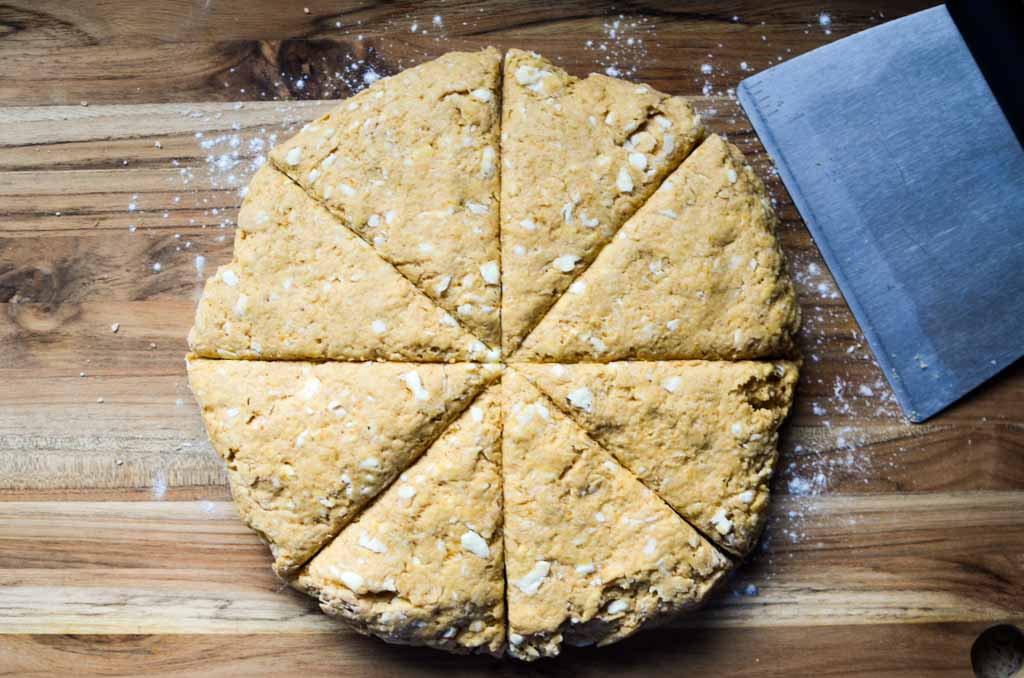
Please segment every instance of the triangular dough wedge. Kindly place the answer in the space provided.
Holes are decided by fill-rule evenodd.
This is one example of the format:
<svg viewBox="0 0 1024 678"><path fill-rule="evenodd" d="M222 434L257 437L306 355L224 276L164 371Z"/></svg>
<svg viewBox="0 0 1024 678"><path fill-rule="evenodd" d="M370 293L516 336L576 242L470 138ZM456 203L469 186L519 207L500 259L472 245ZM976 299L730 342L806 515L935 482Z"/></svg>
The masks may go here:
<svg viewBox="0 0 1024 678"><path fill-rule="evenodd" d="M745 555L753 545L765 521L769 502L769 483L777 458L778 428L789 410L799 370L792 362L717 362L687 361L560 365L519 365L519 369L623 465L699 530L733 553Z"/></svg>
<svg viewBox="0 0 1024 678"><path fill-rule="evenodd" d="M795 295L775 233L777 220L764 187L738 149L715 135L708 138L652 196L557 303L524 343L518 358L564 362L640 359L664 360L693 358L738 359L788 355L800 320Z"/></svg>
<svg viewBox="0 0 1024 678"><path fill-rule="evenodd" d="M492 386L370 507L307 565L296 586L319 598L324 612L343 618L364 633L373 634L391 642L430 646L457 652L475 651L501 655L505 644L504 565L502 537L501 448L501 418L500 387Z"/></svg>
<svg viewBox="0 0 1024 678"><path fill-rule="evenodd" d="M189 340L193 353L208 357L265 359L416 360L422 362L482 359L488 350L368 246L283 174L266 165L253 178L238 218L233 260L207 281Z"/></svg>
<svg viewBox="0 0 1024 678"><path fill-rule="evenodd" d="M595 74L581 81L536 54L510 49L505 60L502 137L501 234L504 301L502 308L503 351L508 355L624 223L691 151L704 135L700 119L684 99L667 96L647 86Z"/></svg>
<svg viewBox="0 0 1024 678"><path fill-rule="evenodd" d="M496 374L496 367L467 364L323 363L240 361L192 359L188 363L189 378L214 449L225 459L232 493L243 519L266 540L275 558L274 570L284 576L303 564L427 448Z"/></svg>
<svg viewBox="0 0 1024 678"><path fill-rule="evenodd" d="M700 603L731 566L730 561L609 455L521 375L510 369L503 378L504 429L503 446L505 514L505 543L510 653L523 660L557 655L563 642L574 645L609 644Z"/></svg>
<svg viewBox="0 0 1024 678"><path fill-rule="evenodd" d="M328 208L421 289L491 347L498 348L500 292L498 225L499 162L498 155L500 53L493 49L472 53L453 52L375 83L274 149L270 160Z"/></svg>

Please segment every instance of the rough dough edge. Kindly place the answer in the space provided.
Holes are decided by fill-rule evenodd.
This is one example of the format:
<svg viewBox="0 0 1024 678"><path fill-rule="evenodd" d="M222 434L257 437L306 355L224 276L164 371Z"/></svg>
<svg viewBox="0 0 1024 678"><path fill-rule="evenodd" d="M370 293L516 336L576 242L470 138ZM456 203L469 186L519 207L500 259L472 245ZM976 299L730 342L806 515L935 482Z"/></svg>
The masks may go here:
<svg viewBox="0 0 1024 678"><path fill-rule="evenodd" d="M726 563L726 567L716 572L696 602L687 607L669 611L648 618L626 635L615 634L594 644L595 647L605 647L633 637L640 633L657 627L702 609L735 573L743 559L723 548L687 519L681 515L656 492L650 488L631 471L620 462L610 451L597 441L544 390L520 370L515 370L516 375L528 383L547 401L589 442L609 457L626 474L649 492L660 503L704 540ZM535 657L521 657L508 652L508 656L528 664L538 660L559 658L563 648L573 645L564 639L564 625L553 633L563 635L563 639L557 646L558 651L550 655L539 655ZM506 566L506 640L510 635L507 565L508 557L506 552L505 562ZM507 645L511 647L511 640L507 640Z"/></svg>
<svg viewBox="0 0 1024 678"><path fill-rule="evenodd" d="M712 597L717 590L721 588L725 581L729 580L728 572L722 572L709 587L701 599L701 602L692 609L686 612L677 612L659 616L646 621L644 625L637 630L637 632L658 626L679 616L679 614L687 614L703 606L704 603ZM426 449L433 445L448 429L469 406L479 398L481 394L496 383L500 381L501 375L505 365L511 366L515 364L512 359L521 347L523 342L519 344L510 356L502 356L499 364L502 365L494 373L496 376L487 381L484 386L478 394L467 401L466 407L461 409L451 423L441 429L436 437L432 439ZM698 528L681 516L678 517L686 523L711 544L713 548L735 565L738 556L719 546L714 540L710 539ZM498 86L499 104L499 110L502 110L504 104L501 98L503 90L504 64L506 58L510 50L501 50L501 61ZM355 360L347 361L337 361L326 359L311 358L307 359L283 360L282 361L274 360L271 362L309 362L313 363L332 362L342 362L361 363L370 361L359 361ZM523 337L524 341L543 320L559 298L568 292L564 292L556 298L548 307L538 320ZM505 622L506 638L508 631L508 620L507 569L504 574L505 588ZM357 516L374 504L395 481L393 480L370 502L362 508ZM201 357L190 352L186 354L186 361L192 359L221 360L231 361L234 359L223 358ZM409 364L435 364L422 361L404 361L382 360L373 362ZM285 576L277 575L286 583L297 588L297 577L293 576ZM798 370L802 365L802 361L799 355L788 356L784 358L795 363ZM595 445L609 454L611 454L605 447L591 437L586 431L581 428L583 432ZM320 551L333 541L333 538L327 542L307 559L303 564L304 565L314 558ZM665 502L658 493L652 491L655 496L672 511L675 515L679 515L672 507ZM458 321L460 326L472 337L479 339L473 332L466 328L462 322ZM499 230L498 234L499 242L499 255L500 253L500 232L501 224L500 215L501 203L499 198L498 204L499 208ZM523 361L521 360L517 362L528 362L532 364L544 364L550 361ZM629 469L622 468L632 477L643 484ZM500 139L502 115L498 115L498 120L499 128L498 133ZM499 159L499 196L500 194L501 169L502 164ZM502 481L502 499L504 507L505 492L504 481ZM355 629L361 633L365 633L379 638L379 636L357 628ZM405 276L390 262L386 262L400 275ZM540 390L546 399L554 401L547 393ZM505 533L503 528L501 536L504 549ZM622 639L617 639L599 645L615 643ZM564 412L564 408L556 403L554 403L559 410ZM605 243L598 251L598 254L609 244ZM754 359L759 362L769 362L768 359ZM397 641L380 638L386 642L394 643ZM588 264L577 276L583 273L589 266ZM346 625L355 628L354 624L346 622ZM758 536L764 527L763 524L758 531ZM500 317L499 313L499 334L501 330ZM648 362L650 361L639 360L630 362ZM682 97L690 101L693 97ZM362 237L353 231L351 231L357 237ZM432 300L431 300L438 308L442 308ZM290 176L289 179L298 185ZM503 297L504 292L503 287L501 293ZM787 276L790 275L787 267ZM409 282L415 287L415 283ZM755 545L758 539L754 539ZM507 568L507 556L505 562ZM535 383L530 379L531 384ZM735 362L733 361L723 361L726 362ZM310 196L315 200L317 198ZM413 464L417 460L413 460ZM693 150L696 150L696 145ZM788 257L786 261L788 264Z"/></svg>
<svg viewBox="0 0 1024 678"><path fill-rule="evenodd" d="M504 483L502 457L497 470L501 486L502 516L501 537L503 558L502 563L503 641L497 650L493 651L482 645L474 648L455 644L431 644L402 639L397 636L384 636L372 629L376 620L368 620L355 614L355 607L337 605L338 600L313 587L304 586L302 580L305 567L322 551L331 545L340 532L329 540L292 573L286 577L278 576L292 588L314 599L324 614L362 635L392 644L441 650L460 655L487 655L499 658L506 657L508 642L508 619L507 574L505 570L504 543ZM434 438L421 455L411 462L407 469L419 461L469 409L489 391L497 388L499 409L504 407L499 393L503 371L499 371L475 396L469 399L465 408ZM380 500L392 485L400 480L399 475L358 512L350 525ZM499 429L498 444L502 442L504 418L503 409L499 412L498 425Z"/></svg>

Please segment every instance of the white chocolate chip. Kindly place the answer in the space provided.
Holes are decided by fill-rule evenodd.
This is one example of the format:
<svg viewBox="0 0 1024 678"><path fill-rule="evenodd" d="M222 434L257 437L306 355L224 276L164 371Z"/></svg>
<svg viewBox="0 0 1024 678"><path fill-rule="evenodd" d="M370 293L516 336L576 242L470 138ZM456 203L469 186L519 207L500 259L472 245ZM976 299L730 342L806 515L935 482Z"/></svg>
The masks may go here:
<svg viewBox="0 0 1024 678"><path fill-rule="evenodd" d="M541 560L536 562L529 572L514 583L525 595L534 595L538 590L550 571L550 562Z"/></svg>
<svg viewBox="0 0 1024 678"><path fill-rule="evenodd" d="M302 151L301 147L297 146L289 150L285 158L286 163L291 166L297 166L301 161Z"/></svg>
<svg viewBox="0 0 1024 678"><path fill-rule="evenodd" d="M345 571L341 573L339 578L342 584L354 592L358 593L363 589L365 582L364 578L360 575L351 571Z"/></svg>
<svg viewBox="0 0 1024 678"><path fill-rule="evenodd" d="M634 134L630 137L629 141L635 150L646 153L651 152L654 148L657 142L653 135L645 131L641 131Z"/></svg>
<svg viewBox="0 0 1024 678"><path fill-rule="evenodd" d="M500 270L497 261L490 261L481 265L479 268L481 275L487 285L498 285L500 280Z"/></svg>
<svg viewBox="0 0 1024 678"><path fill-rule="evenodd" d="M237 286L239 279L233 270L226 268L221 271L220 276L224 283L231 287Z"/></svg>
<svg viewBox="0 0 1024 678"><path fill-rule="evenodd" d="M423 386L420 377L416 371L411 371L403 374L403 380L406 386L412 393L416 400L423 401L429 399L429 393Z"/></svg>
<svg viewBox="0 0 1024 678"><path fill-rule="evenodd" d="M308 379L304 385L301 392L301 397L305 400L309 400L316 396L320 389L321 383L317 377L313 376Z"/></svg>
<svg viewBox="0 0 1024 678"><path fill-rule="evenodd" d="M587 337L587 340L595 350L602 353L606 351L607 347L605 343L598 337L592 335Z"/></svg>
<svg viewBox="0 0 1024 678"><path fill-rule="evenodd" d="M572 272L576 264L580 259L579 257L571 254L567 254L558 257L552 261L552 265L558 270L564 273Z"/></svg>
<svg viewBox="0 0 1024 678"><path fill-rule="evenodd" d="M664 134L662 141L662 151L664 155L669 155L674 151L675 147L675 140L674 135L670 134Z"/></svg>
<svg viewBox="0 0 1024 678"><path fill-rule="evenodd" d="M593 411L593 395L589 388L584 387L580 387L569 392L567 397L570 404L575 407L589 413Z"/></svg>
<svg viewBox="0 0 1024 678"><path fill-rule="evenodd" d="M623 167L619 171L617 176L616 185L619 191L623 193L633 192L634 186L632 178L627 168Z"/></svg>
<svg viewBox="0 0 1024 678"><path fill-rule="evenodd" d="M493 94L489 89L483 88L474 89L471 93L471 96L476 99L483 102L490 102L493 98Z"/></svg>
<svg viewBox="0 0 1024 678"><path fill-rule="evenodd" d="M664 380L661 385L664 389L670 393L674 393L680 386L682 381L681 377L677 376L673 376Z"/></svg>
<svg viewBox="0 0 1024 678"><path fill-rule="evenodd" d="M535 83L540 77L541 70L529 65L522 65L517 68L515 75L516 81L521 85L529 85Z"/></svg>
<svg viewBox="0 0 1024 678"><path fill-rule="evenodd" d="M370 536L364 532L360 534L358 541L358 546L376 553L386 553L388 549L385 544L378 539Z"/></svg>
<svg viewBox="0 0 1024 678"><path fill-rule="evenodd" d="M487 146L482 150L481 161L481 175L486 178L493 176L495 169L495 165L496 153L493 147Z"/></svg>
<svg viewBox="0 0 1024 678"><path fill-rule="evenodd" d="M712 523L718 532L723 536L729 534L733 528L733 523L727 516L724 508L720 508L711 518Z"/></svg>
<svg viewBox="0 0 1024 678"><path fill-rule="evenodd" d="M467 531L461 536L460 541L462 548L482 559L488 558L490 554L489 546L485 540L478 534L472 531Z"/></svg>

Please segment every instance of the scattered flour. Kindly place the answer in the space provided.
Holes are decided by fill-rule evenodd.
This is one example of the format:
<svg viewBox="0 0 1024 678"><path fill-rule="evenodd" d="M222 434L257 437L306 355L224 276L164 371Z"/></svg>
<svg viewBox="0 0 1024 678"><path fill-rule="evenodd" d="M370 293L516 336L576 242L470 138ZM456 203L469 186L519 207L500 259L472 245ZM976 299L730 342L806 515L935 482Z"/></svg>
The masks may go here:
<svg viewBox="0 0 1024 678"><path fill-rule="evenodd" d="M832 19L830 15L826 12L821 12L818 16L818 21L819 25L823 28L823 32L827 35L832 35L831 25L832 27Z"/></svg>
<svg viewBox="0 0 1024 678"><path fill-rule="evenodd" d="M153 499L160 500L164 498L168 486L166 474L163 470L158 470L154 472L152 480L152 487L151 492Z"/></svg>
<svg viewBox="0 0 1024 678"><path fill-rule="evenodd" d="M199 107L181 114L206 131L194 132L192 153L185 149L166 160L171 171L172 205L148 205L149 197L132 194L127 202L131 233L152 235L170 219L184 232L175 234L173 246L157 250L170 268L174 254L184 252L193 259L197 297L209 264L222 263L229 254L230 231L235 225L236 208L252 175L266 162L266 155L273 146L292 135L314 115L302 99L343 98L394 72L440 53L455 34L474 29L474 18L462 16L456 21L437 13L397 16L374 28L374 36L393 35L403 43L407 60L384 61L364 34L363 20L333 23L337 36L359 47L351 52L343 52L318 72L270 78L266 91L250 92L230 81L249 77L231 68L225 77L225 87L243 100L279 101L276 111L283 124L259 126L245 124L244 103L235 104L231 110L212 111ZM849 323L849 316L841 295L817 253L788 252L804 313L801 345L805 358L801 388L795 407L804 427L816 427L824 433L801 445L783 438L775 486L777 500L769 534L795 544L806 539L805 525L813 521L818 499L838 486L863 481L879 458L859 452L871 442L871 432L857 426L869 418L876 424L902 421L901 413L862 336L857 332L837 337L834 328ZM599 31L581 38L593 70L615 77L643 79L649 61L649 46L658 44L657 25L649 18L623 14L602 22ZM792 56L788 48L766 58L763 47L741 61L729 63L708 51L690 66L696 69L693 91L683 93L735 98L734 85L741 79ZM832 35L833 17L823 11L805 26ZM159 470L152 479L152 497L162 499L167 489L167 475ZM760 588L753 583L738 581L737 595L757 596ZM761 546L767 553L767 575L773 571L771 537L766 536ZM148 140L155 154L165 144L176 149L173 140ZM719 112L708 106L698 112L715 117ZM151 263L153 274L161 271L161 262ZM732 49L735 45L717 44L718 50ZM769 32L760 36L770 48ZM183 408L185 400L179 397L174 404ZM379 44L384 52L388 47L386 38ZM731 22L745 24L737 14Z"/></svg>
<svg viewBox="0 0 1024 678"><path fill-rule="evenodd" d="M629 17L621 15L603 23L601 35L586 39L583 47L593 55L596 70L611 77L634 78L648 57L647 42L655 38L655 25L645 17Z"/></svg>

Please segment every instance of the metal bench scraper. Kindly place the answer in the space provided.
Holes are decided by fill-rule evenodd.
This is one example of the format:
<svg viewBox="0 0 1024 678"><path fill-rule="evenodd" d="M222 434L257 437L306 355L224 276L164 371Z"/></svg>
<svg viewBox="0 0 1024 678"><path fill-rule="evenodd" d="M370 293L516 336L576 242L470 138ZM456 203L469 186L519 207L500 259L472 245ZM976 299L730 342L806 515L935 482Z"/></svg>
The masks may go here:
<svg viewBox="0 0 1024 678"><path fill-rule="evenodd" d="M886 23L802 55L742 81L738 96L870 344L908 419L918 423L937 413L1024 355L1024 148L1018 135L1024 128L1024 3L1009 2L953 2Z"/></svg>

